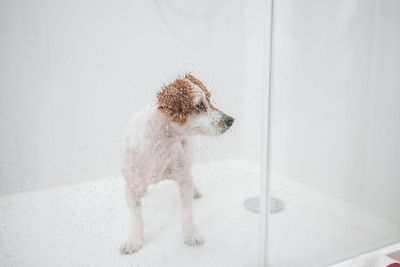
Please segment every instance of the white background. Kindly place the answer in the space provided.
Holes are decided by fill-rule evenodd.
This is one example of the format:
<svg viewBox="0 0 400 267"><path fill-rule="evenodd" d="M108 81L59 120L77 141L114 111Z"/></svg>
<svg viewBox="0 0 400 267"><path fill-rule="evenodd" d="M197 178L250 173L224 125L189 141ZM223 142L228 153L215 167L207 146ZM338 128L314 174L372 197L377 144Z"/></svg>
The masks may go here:
<svg viewBox="0 0 400 267"><path fill-rule="evenodd" d="M125 127L131 116L154 98L163 83L169 83L178 76L189 72L203 80L213 94L216 106L236 118L235 128L228 134L211 140L203 139L196 154L199 162L233 157L242 152L240 141L240 124L245 91L244 80L245 10L242 1L73 1L26 1L18 2L5 0L0 2L0 62L1 66L0 81L0 120L1 130L0 149L1 179L0 194L9 193L120 175L120 154ZM258 99L256 105L262 106Z"/></svg>
<svg viewBox="0 0 400 267"><path fill-rule="evenodd" d="M21 1L2 0L0 4L0 167L0 193L4 194L96 179L119 176L119 154L125 126L131 115L152 99L162 83L167 83L180 74L191 72L203 80L212 92L217 106L237 118L231 133L212 140L202 138L197 148L197 160L204 161L244 156L257 160L260 149L260 117L263 73L263 31L267 18L259 4L246 4L242 1L103 1ZM353 204L394 219L399 220L400 186L400 109L398 104L400 83L398 72L400 59L400 1L326 1L306 0L302 1L275 1L273 71L273 147L273 172L304 183Z"/></svg>

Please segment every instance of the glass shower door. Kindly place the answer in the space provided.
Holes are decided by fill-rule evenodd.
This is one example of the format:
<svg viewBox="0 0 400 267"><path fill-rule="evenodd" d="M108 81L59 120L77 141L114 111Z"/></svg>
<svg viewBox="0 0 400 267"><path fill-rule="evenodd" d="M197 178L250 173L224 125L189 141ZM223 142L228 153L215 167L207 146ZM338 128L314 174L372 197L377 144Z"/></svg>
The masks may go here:
<svg viewBox="0 0 400 267"><path fill-rule="evenodd" d="M271 147L271 193L285 202L285 212L270 216L268 241L269 253L269 266L324 266L400 240L400 74L400 1L329 1L305 0L301 1L274 1L274 24L273 31L271 121L272 138Z"/></svg>

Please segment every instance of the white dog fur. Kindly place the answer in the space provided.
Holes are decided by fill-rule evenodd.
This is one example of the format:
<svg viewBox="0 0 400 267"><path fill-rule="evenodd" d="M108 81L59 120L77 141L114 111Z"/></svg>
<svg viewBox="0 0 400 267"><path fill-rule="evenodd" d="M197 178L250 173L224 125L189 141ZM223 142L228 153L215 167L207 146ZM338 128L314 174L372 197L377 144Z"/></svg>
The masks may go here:
<svg viewBox="0 0 400 267"><path fill-rule="evenodd" d="M147 186L163 180L173 180L178 184L183 206L183 225L184 243L189 246L196 246L205 242L194 224L192 212L192 200L201 196L194 185L191 173L191 156L188 137L195 135L207 135L212 136L221 134L228 130L233 123L233 119L214 107L210 102L210 94L202 83L191 75L187 75L183 78L178 79L163 88L157 95L157 103L148 106L135 116L128 125L122 170L126 182L125 191L132 218L132 230L126 242L122 245L120 250L122 254L129 254L137 251L143 246L144 238L141 205L141 199L146 192Z"/></svg>

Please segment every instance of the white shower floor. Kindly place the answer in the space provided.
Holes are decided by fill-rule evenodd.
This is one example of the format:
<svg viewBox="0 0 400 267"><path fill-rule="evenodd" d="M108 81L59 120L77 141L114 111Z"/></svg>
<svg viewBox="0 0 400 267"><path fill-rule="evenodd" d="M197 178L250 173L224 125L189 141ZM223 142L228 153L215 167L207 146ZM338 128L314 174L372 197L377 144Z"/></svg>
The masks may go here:
<svg viewBox="0 0 400 267"><path fill-rule="evenodd" d="M196 222L205 239L203 247L191 248L184 245L181 230L181 211L178 190L172 182L165 182L151 187L143 203L143 213L145 224L145 246L136 254L125 256L119 255L119 247L129 232L129 213L123 198L123 178L96 181L50 189L4 196L0 198L0 266L204 266L257 266L259 222L258 215L245 210L242 204L245 198L258 194L259 181L257 177L257 166L245 160L231 160L197 165L193 169L196 182L203 196L200 200L194 201L194 213ZM365 213L340 201L285 178L274 179L273 194L284 201L286 207L283 212L271 216L271 265L280 267L289 266L317 266L323 262L336 260L343 255L348 255L358 247L374 246L377 240L389 240L398 229L389 222ZM312 265L309 261L310 256L316 258Z"/></svg>

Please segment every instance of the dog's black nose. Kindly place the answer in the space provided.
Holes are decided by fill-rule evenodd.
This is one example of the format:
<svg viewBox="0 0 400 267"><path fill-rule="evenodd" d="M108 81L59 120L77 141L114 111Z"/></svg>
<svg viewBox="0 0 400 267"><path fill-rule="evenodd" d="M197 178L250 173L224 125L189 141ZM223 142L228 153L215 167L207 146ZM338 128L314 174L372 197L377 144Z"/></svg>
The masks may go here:
<svg viewBox="0 0 400 267"><path fill-rule="evenodd" d="M225 123L226 127L230 127L233 123L234 122L234 118L230 116L225 116L224 121L224 125Z"/></svg>

